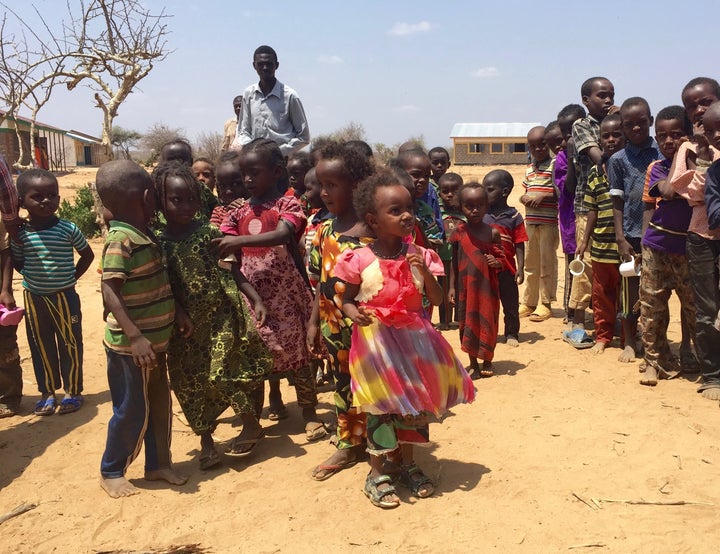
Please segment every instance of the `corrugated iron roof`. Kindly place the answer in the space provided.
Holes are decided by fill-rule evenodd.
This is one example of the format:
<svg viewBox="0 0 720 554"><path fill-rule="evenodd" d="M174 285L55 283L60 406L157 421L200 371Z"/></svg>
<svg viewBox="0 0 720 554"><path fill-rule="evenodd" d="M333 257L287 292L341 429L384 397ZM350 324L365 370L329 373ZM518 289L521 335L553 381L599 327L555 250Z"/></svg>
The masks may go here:
<svg viewBox="0 0 720 554"><path fill-rule="evenodd" d="M455 138L488 137L525 137L531 128L541 125L541 123L456 123L452 129L450 137Z"/></svg>

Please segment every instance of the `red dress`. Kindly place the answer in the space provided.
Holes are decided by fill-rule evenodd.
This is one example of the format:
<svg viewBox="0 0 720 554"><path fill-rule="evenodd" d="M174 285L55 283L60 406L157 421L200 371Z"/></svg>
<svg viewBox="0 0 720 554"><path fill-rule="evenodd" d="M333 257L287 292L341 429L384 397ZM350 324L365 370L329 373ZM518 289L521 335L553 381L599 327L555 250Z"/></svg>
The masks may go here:
<svg viewBox="0 0 720 554"><path fill-rule="evenodd" d="M456 286L456 304L462 350L471 356L486 361L492 361L498 333L500 300L499 295L498 270L489 267L483 254L490 254L499 260L505 270L506 260L501 246L491 242L482 241L468 233L466 224L460 224L448 241L456 244L458 275Z"/></svg>

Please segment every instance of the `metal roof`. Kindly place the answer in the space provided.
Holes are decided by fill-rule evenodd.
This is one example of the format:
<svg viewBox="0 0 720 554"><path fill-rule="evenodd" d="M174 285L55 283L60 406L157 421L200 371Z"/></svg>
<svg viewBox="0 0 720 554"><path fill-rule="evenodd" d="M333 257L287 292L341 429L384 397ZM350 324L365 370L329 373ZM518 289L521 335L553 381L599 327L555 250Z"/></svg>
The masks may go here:
<svg viewBox="0 0 720 554"><path fill-rule="evenodd" d="M450 137L453 138L492 137L505 137L509 138L516 137L521 137L524 139L531 128L541 125L540 123L456 123L452 129Z"/></svg>

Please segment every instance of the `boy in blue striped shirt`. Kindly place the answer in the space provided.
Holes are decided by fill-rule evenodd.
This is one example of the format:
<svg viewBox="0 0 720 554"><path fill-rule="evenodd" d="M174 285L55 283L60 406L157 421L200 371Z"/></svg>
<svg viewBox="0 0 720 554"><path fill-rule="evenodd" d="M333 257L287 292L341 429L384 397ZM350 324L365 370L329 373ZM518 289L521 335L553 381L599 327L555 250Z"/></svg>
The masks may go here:
<svg viewBox="0 0 720 554"><path fill-rule="evenodd" d="M59 206L58 182L52 173L39 169L32 169L21 174L16 184L21 207L27 210L29 218L24 227L19 230L17 240L12 242L12 254L15 267L23 276L23 280L27 335L39 390L42 396L35 406L34 414L42 416L54 414L58 405L55 394L62 384L66 394L60 405L59 414L77 411L82 404L82 366L83 346L79 297L74 288L78 278L86 272L94 258L93 252L80 230L72 222L58 218L55 214ZM78 263L74 262L74 250L80 253Z"/></svg>

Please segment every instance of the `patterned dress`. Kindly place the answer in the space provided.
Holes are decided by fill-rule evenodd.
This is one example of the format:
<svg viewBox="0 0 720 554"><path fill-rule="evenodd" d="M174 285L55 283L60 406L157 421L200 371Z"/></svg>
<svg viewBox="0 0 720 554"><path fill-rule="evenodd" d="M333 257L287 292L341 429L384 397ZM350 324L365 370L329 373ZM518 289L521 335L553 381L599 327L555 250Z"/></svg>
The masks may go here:
<svg viewBox="0 0 720 554"><path fill-rule="evenodd" d="M350 378L348 361L351 340L352 322L342 313L342 299L346 284L334 275L335 263L343 251L361 248L373 241L371 237L354 237L340 234L334 231L335 219L324 222L314 237L309 264L310 272L320 276L320 293L319 304L320 328L329 356L335 383L335 391L334 398L338 422L337 433L337 449L349 448L362 443L365 436L365 415L352 407L352 395L350 389Z"/></svg>
<svg viewBox="0 0 720 554"><path fill-rule="evenodd" d="M198 434L214 430L216 420L229 406L237 413L248 413L252 411L251 393L256 390L272 367L272 357L259 336L252 316L230 272L220 269L209 248L210 240L223 236L219 230L208 223L203 223L189 237L178 240L162 234L160 241L166 256L170 281L176 301L185 309L194 326L194 331L190 339L173 334L168 349L168 365L171 384L193 431Z"/></svg>
<svg viewBox="0 0 720 554"><path fill-rule="evenodd" d="M335 269L335 276L349 283L361 285L356 301L374 314L373 322L366 326L353 326L349 363L353 404L361 411L376 415L395 414L402 416L422 416L426 411L439 416L452 406L472 401L475 396L472 381L448 343L425 316L422 307L422 291L425 283L412 270L404 255L391 259L382 259L375 256L370 247L354 250L347 250L338 259ZM435 252L410 244L406 250L421 253L430 271L436 275L443 275L443 265ZM368 441L370 438L370 422L368 422Z"/></svg>
<svg viewBox="0 0 720 554"><path fill-rule="evenodd" d="M502 269L507 269L507 263L501 245L479 240L468 232L465 224L460 224L449 240L456 245L458 275L456 287L456 306L462 350L471 356L486 361L492 361L497 340L500 302L498 276L498 270L489 267L484 257L485 254L491 254L503 264Z"/></svg>

